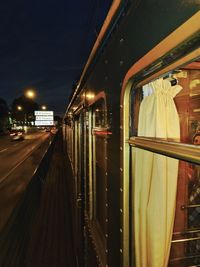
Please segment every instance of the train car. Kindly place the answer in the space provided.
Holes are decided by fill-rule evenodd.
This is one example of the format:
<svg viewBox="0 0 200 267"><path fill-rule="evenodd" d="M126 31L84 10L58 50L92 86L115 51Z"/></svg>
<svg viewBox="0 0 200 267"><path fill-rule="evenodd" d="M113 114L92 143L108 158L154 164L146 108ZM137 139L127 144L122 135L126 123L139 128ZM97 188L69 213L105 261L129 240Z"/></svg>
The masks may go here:
<svg viewBox="0 0 200 267"><path fill-rule="evenodd" d="M149 0L122 1L118 0L113 3L66 110L63 126L63 134L67 152L71 162L73 176L71 181L73 197L73 216L74 234L78 265L90 267L133 267L200 266L200 148L200 68L200 2L196 0L171 0L165 1Z"/></svg>

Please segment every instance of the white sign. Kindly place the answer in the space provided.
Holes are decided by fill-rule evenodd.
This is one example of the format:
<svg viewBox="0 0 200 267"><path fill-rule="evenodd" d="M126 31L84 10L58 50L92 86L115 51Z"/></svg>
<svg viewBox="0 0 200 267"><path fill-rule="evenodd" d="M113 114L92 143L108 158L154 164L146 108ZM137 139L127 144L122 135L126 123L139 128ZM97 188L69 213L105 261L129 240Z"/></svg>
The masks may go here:
<svg viewBox="0 0 200 267"><path fill-rule="evenodd" d="M36 116L36 121L45 121L43 120L47 121L45 120L49 121L53 121L54 120L53 116Z"/></svg>
<svg viewBox="0 0 200 267"><path fill-rule="evenodd" d="M53 116L53 111L36 111L33 113L37 116Z"/></svg>
<svg viewBox="0 0 200 267"><path fill-rule="evenodd" d="M52 121L35 121L35 125L38 126L53 126L54 124L54 122Z"/></svg>
<svg viewBox="0 0 200 267"><path fill-rule="evenodd" d="M53 126L54 124L54 120L53 113L55 112L51 111L35 111L34 114L35 112L35 117L36 117L35 121L35 125L38 126Z"/></svg>

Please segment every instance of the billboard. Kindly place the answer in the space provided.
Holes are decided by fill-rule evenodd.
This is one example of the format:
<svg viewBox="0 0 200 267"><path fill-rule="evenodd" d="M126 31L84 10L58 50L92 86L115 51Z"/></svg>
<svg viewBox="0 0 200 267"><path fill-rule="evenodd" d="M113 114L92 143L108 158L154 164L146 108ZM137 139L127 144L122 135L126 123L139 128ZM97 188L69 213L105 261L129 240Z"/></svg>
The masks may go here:
<svg viewBox="0 0 200 267"><path fill-rule="evenodd" d="M36 116L36 119L34 120L39 121L53 121L54 120L53 116Z"/></svg>
<svg viewBox="0 0 200 267"><path fill-rule="evenodd" d="M34 111L35 116L41 115L42 116L53 116L54 114L54 112L52 111Z"/></svg>
<svg viewBox="0 0 200 267"><path fill-rule="evenodd" d="M38 126L53 126L54 124L54 112L52 111L34 111L35 117L35 125Z"/></svg>
<svg viewBox="0 0 200 267"><path fill-rule="evenodd" d="M52 121L35 121L35 125L38 126L53 126L54 124L54 122Z"/></svg>

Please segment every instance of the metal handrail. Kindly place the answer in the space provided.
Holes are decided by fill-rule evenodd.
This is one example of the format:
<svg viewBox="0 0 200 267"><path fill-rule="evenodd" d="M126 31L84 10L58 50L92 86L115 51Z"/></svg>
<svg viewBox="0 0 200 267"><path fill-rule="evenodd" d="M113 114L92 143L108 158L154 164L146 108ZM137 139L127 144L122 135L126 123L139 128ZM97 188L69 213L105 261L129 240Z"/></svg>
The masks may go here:
<svg viewBox="0 0 200 267"><path fill-rule="evenodd" d="M172 240L171 243L187 242L190 241L200 240L200 237L193 237L195 238L190 238L182 239Z"/></svg>
<svg viewBox="0 0 200 267"><path fill-rule="evenodd" d="M200 149L199 147L192 144L187 144L175 142L173 142L165 140L153 138L139 137L131 137L127 142L132 146L140 148L149 151L167 156L175 158L181 160L185 160L192 163L199 164L200 164Z"/></svg>
<svg viewBox="0 0 200 267"><path fill-rule="evenodd" d="M200 207L200 204L195 204L191 205L182 205L181 208L183 210L187 209L192 208Z"/></svg>
<svg viewBox="0 0 200 267"><path fill-rule="evenodd" d="M200 233L200 229L196 229L198 228L191 230L189 230L189 229L183 232L174 232L173 235L182 235L191 234Z"/></svg>

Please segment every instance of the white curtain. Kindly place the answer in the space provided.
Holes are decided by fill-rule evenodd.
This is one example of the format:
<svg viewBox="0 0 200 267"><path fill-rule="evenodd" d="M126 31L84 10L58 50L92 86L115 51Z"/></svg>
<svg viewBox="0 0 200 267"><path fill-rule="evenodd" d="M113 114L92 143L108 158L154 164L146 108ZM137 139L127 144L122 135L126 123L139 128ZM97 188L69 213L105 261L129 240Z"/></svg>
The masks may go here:
<svg viewBox="0 0 200 267"><path fill-rule="evenodd" d="M168 262L174 219L174 212L175 208L178 167L178 160L150 152L140 149L136 149L135 157L134 182L134 218L136 267L163 267L167 266ZM168 80L159 79L143 87L144 97L140 107L138 131L138 136L164 138L180 139L180 134L179 119L175 104L173 99L182 88L180 85L172 86Z"/></svg>

